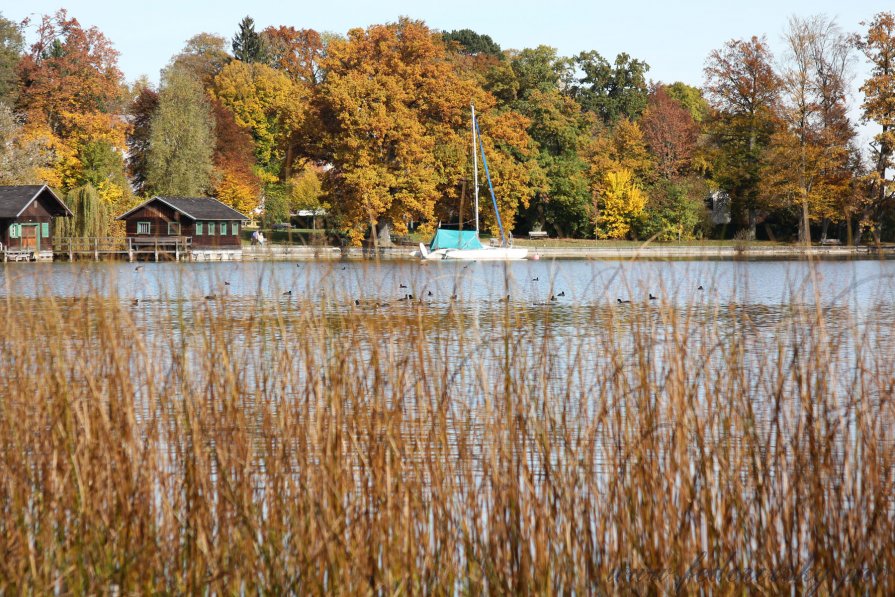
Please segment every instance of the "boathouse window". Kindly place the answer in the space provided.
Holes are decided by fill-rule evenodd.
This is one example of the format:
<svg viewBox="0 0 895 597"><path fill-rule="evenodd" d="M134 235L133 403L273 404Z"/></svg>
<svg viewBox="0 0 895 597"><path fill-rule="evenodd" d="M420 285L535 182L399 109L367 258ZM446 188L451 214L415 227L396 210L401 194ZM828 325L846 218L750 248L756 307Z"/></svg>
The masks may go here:
<svg viewBox="0 0 895 597"><path fill-rule="evenodd" d="M237 222L232 222L231 225L232 234L237 237L239 233L239 223Z"/></svg>
<svg viewBox="0 0 895 597"><path fill-rule="evenodd" d="M175 235L175 236L180 234L180 224L177 222L168 222L168 235Z"/></svg>
<svg viewBox="0 0 895 597"><path fill-rule="evenodd" d="M210 236L214 236L215 234L215 223L213 222L208 222L208 235Z"/></svg>
<svg viewBox="0 0 895 597"><path fill-rule="evenodd" d="M220 225L220 235L223 236L227 235L227 222L221 222Z"/></svg>
<svg viewBox="0 0 895 597"><path fill-rule="evenodd" d="M11 224L9 228L9 238L20 238L20 224Z"/></svg>
<svg viewBox="0 0 895 597"><path fill-rule="evenodd" d="M42 222L41 225L41 237L44 238L49 238L49 223L47 222Z"/></svg>
<svg viewBox="0 0 895 597"><path fill-rule="evenodd" d="M203 222L199 221L198 220L195 224L195 235L198 236L202 236L203 234Z"/></svg>
<svg viewBox="0 0 895 597"><path fill-rule="evenodd" d="M141 235L145 234L146 235L150 234L151 227L149 222L137 222L137 235Z"/></svg>

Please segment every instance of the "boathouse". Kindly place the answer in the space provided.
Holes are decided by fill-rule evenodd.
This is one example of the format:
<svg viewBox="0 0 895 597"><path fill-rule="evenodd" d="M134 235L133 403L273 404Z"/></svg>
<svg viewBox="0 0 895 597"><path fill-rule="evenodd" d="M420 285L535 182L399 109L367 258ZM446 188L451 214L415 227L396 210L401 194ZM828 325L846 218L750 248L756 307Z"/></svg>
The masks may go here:
<svg viewBox="0 0 895 597"><path fill-rule="evenodd" d="M46 185L19 185L15 186L0 186L0 257L4 260L52 260L53 251L54 217L71 217L73 214L60 198Z"/></svg>
<svg viewBox="0 0 895 597"><path fill-rule="evenodd" d="M127 236L136 245L153 243L162 240L183 239L190 249L241 250L240 229L248 220L246 216L213 198L207 197L162 197L156 196L118 217L117 220L125 222Z"/></svg>

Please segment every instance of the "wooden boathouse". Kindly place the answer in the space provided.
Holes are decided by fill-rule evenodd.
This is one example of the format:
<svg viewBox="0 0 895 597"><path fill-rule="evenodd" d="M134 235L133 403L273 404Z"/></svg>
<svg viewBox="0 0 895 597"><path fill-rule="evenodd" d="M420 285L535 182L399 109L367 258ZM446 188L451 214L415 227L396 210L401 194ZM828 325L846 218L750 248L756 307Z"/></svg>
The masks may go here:
<svg viewBox="0 0 895 597"><path fill-rule="evenodd" d="M72 217L72 213L62 200L46 185L18 185L14 186L0 186L0 255L3 261L42 260L52 260L54 251L54 229L53 220L58 217Z"/></svg>
<svg viewBox="0 0 895 597"><path fill-rule="evenodd" d="M132 260L135 255L151 253L157 261L162 256L178 258L198 252L220 256L228 253L241 252L240 228L248 221L248 217L211 197L167 197L155 196L115 219L125 222L128 254Z"/></svg>

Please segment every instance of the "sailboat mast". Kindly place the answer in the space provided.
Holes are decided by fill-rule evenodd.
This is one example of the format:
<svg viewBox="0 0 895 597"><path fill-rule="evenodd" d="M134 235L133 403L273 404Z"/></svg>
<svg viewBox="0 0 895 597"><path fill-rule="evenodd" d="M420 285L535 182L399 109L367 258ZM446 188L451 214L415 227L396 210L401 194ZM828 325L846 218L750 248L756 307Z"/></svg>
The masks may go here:
<svg viewBox="0 0 895 597"><path fill-rule="evenodd" d="M477 163L477 147L476 124L476 120L474 104L471 104L472 120L472 150L474 165L474 203L475 225L476 236L478 236L479 230L479 189Z"/></svg>

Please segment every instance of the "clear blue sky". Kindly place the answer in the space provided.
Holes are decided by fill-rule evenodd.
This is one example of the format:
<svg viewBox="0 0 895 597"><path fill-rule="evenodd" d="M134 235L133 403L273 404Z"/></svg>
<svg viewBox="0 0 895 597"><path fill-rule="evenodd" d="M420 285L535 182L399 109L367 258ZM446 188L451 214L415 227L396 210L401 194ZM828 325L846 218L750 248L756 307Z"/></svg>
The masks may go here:
<svg viewBox="0 0 895 597"><path fill-rule="evenodd" d="M588 0L518 1L452 0L407 2L396 0L349 0L268 2L185 0L111 1L89 0L1 0L0 10L7 19L20 20L29 16L34 20L63 6L85 26L98 26L121 52L120 65L129 81L145 74L157 82L159 71L193 34L205 31L231 38L242 16L252 15L259 30L270 25L287 25L345 34L350 28L393 21L402 15L425 21L430 27L443 30L469 28L491 36L503 48L523 48L544 44L556 47L561 55L569 56L584 50L596 50L609 59L623 51L650 64L649 79L668 82L679 80L695 85L702 85L702 68L707 54L729 39L766 35L773 49L779 50L781 34L790 15L807 16L820 13L835 17L845 31L860 31L860 22L883 10L895 10L893 3L882 0L748 0L736 2L717 0L631 2ZM859 62L855 73L862 80L867 69ZM856 81L854 103L859 102Z"/></svg>

